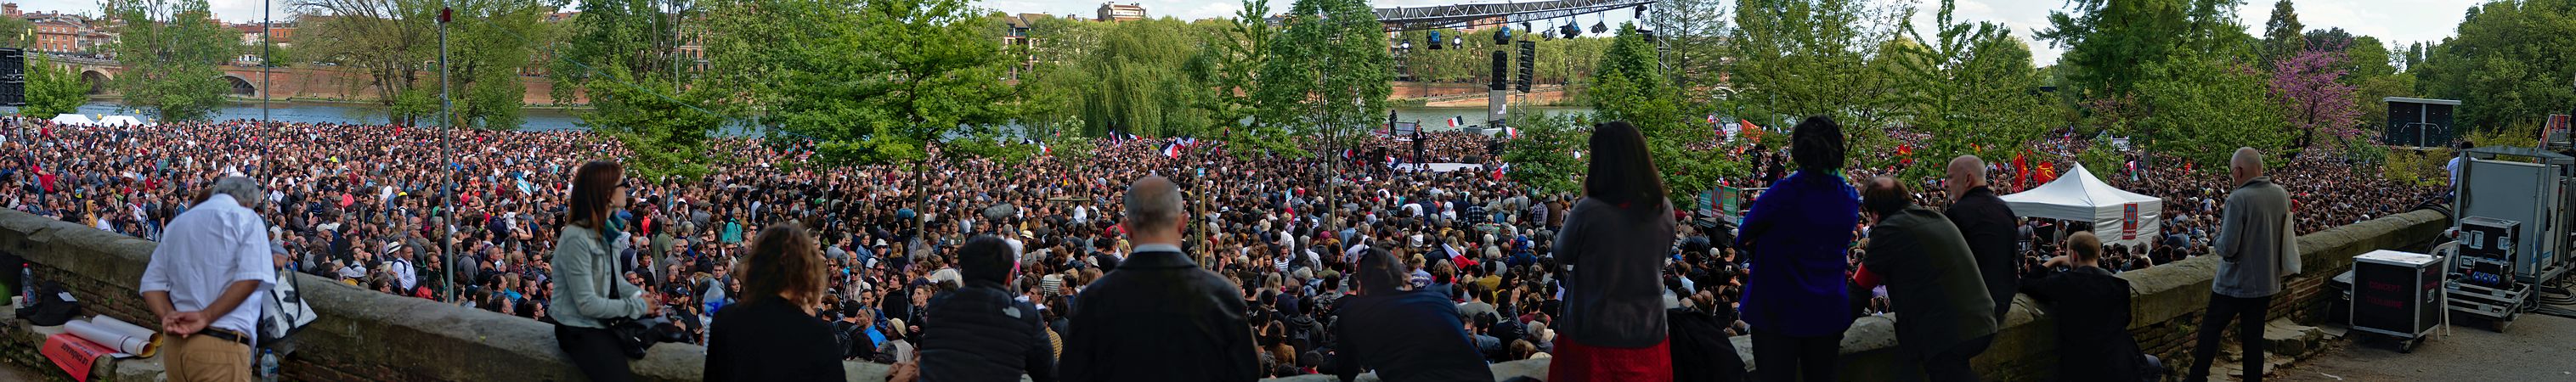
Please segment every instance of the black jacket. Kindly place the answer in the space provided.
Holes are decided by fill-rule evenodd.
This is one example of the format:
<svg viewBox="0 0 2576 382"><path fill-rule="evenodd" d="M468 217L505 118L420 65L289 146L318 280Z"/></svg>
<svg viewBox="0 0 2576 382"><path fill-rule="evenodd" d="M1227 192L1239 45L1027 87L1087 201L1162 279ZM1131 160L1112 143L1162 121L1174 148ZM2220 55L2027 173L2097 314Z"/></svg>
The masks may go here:
<svg viewBox="0 0 2576 382"><path fill-rule="evenodd" d="M1995 302L1994 315L2000 325L2014 298L2018 282L2018 245L2015 239L2018 229L2013 211L1988 187L1976 187L1961 195L1944 213L1958 229L1968 244L1989 296Z"/></svg>
<svg viewBox="0 0 2576 382"><path fill-rule="evenodd" d="M1018 301L998 284L988 281L977 281L963 288L933 297L930 303L921 337L920 380L924 382L951 381L998 381L1017 380L1024 372L1035 382L1051 382L1056 380L1053 348L1038 310L1032 304Z"/></svg>
<svg viewBox="0 0 2576 382"><path fill-rule="evenodd" d="M1379 379L1386 381L1467 381L1488 382L1494 379L1479 350L1459 323L1456 305L1441 297L1423 291L1403 291L1381 294L1371 294L1341 299L1337 364L1329 372L1344 381L1353 380L1363 367L1377 370Z"/></svg>
<svg viewBox="0 0 2576 382"><path fill-rule="evenodd" d="M2027 281L2022 287L2023 291L2047 306L2048 311L2057 323L2059 373L2057 381L2136 381L2142 378L2139 371L2143 355L2127 329L2131 321L2131 289L2128 281L2097 267L2082 267Z"/></svg>
<svg viewBox="0 0 2576 382"><path fill-rule="evenodd" d="M1986 294L1967 245L1957 229L1941 214L1919 206L1914 206L1882 218L1870 231L1864 267L1885 280L1893 312L1897 318L1896 330L1900 346L1915 354L1922 355L1940 353L1961 342L1995 333L1999 327L1992 313L1993 303Z"/></svg>
<svg viewBox="0 0 2576 382"><path fill-rule="evenodd" d="M1067 381L1253 381L1260 377L1246 306L1235 285L1177 252L1142 252L1133 254L1115 270L1086 287L1074 300L1069 333L1065 333L1062 374Z"/></svg>
<svg viewBox="0 0 2576 382"><path fill-rule="evenodd" d="M820 318L808 315L782 300L766 299L755 302L728 306L717 313L708 331L709 338L703 376L708 381L841 381L845 379L840 355L844 352L831 334L833 326Z"/></svg>
<svg viewBox="0 0 2576 382"><path fill-rule="evenodd" d="M1745 380L1746 366L1724 330L1733 322L1732 317L1700 313L1685 309L1668 309L1671 362L1674 368L1674 381L1731 382Z"/></svg>

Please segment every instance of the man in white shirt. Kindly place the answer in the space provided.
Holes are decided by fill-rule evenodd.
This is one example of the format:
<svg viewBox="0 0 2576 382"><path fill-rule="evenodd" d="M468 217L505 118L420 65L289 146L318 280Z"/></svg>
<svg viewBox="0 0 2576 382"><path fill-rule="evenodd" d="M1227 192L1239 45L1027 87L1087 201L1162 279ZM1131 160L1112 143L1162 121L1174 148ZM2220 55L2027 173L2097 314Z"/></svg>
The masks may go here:
<svg viewBox="0 0 2576 382"><path fill-rule="evenodd" d="M257 183L241 176L218 179L205 200L173 219L160 244L155 250L138 285L147 306L161 319L161 329L169 336L162 352L170 381L250 381L254 325L262 311L261 300L248 298L273 287L276 274L264 222L252 208L262 199Z"/></svg>

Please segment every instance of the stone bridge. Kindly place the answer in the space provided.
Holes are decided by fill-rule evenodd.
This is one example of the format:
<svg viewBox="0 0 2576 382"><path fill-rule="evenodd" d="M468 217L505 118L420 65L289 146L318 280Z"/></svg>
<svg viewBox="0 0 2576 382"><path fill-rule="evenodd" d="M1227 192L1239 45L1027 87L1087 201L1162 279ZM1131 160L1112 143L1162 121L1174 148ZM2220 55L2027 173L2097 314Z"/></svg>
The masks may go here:
<svg viewBox="0 0 2576 382"><path fill-rule="evenodd" d="M243 65L225 65L223 77L230 87L229 95L244 98L259 98L264 96L278 100L377 100L381 91L367 74L355 69L335 66L308 66L267 68ZM109 82L124 74L127 67L115 60L68 55L46 55L58 67L77 74L89 86L91 95L108 95L112 93ZM541 76L520 76L520 82L527 88L522 100L528 105L549 105L555 103L550 96L554 82ZM424 72L421 77L431 86L437 86L435 72ZM580 103L587 101L577 97L573 102ZM262 71L268 72L264 80Z"/></svg>

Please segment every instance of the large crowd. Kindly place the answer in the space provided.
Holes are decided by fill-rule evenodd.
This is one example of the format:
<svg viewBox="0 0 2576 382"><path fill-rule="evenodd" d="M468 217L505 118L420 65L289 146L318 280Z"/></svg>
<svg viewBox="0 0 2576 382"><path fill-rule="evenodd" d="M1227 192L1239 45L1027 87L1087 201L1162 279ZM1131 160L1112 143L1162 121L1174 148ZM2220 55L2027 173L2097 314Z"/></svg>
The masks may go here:
<svg viewBox="0 0 2576 382"><path fill-rule="evenodd" d="M672 341L702 343L714 312L742 300L741 260L764 227L797 226L811 231L825 254L829 292L817 313L842 328L847 358L907 363L934 296L960 287L958 252L979 234L1007 238L1019 254L1018 298L1039 308L1053 335L1067 331L1066 306L1135 250L1119 220L1128 180L1167 176L1187 194L1186 246L1196 262L1239 287L1266 376L1325 373L1338 300L1351 292L1363 248L1386 250L1400 260L1414 288L1459 303L1460 323L1489 363L1549 356L1555 341L1548 324L1564 307L1554 240L1580 195L1538 192L1489 171L1413 172L1388 169L1385 157L1369 155L1239 159L1214 140L1098 139L1088 161L1043 156L1021 163L947 157L926 168L812 165L813 150L801 144L730 138L712 141L712 173L696 178L631 179L633 203L614 213L622 238L617 269L661 311ZM588 160L623 157L627 148L604 136L575 132L450 131L399 126L237 121L126 127L73 127L9 118L0 145L0 193L8 208L151 239L220 176L244 176L262 182L269 202L259 208L286 268L380 291L543 320L555 309L552 259L575 167ZM2166 239L2152 249L2111 248L2103 268L2129 271L2205 253L2230 184L2209 169L2134 165L2098 173L2119 187L2166 198ZM1661 273L1666 308L1739 336L1753 330L1736 316L1749 265L1726 230L1681 224ZM2393 213L2439 191L2389 184L2319 150L2273 171L2299 202L2298 230L2304 233ZM1492 164L1495 138L1459 132L1424 135L1425 161ZM1736 187L1768 188L1795 170L1785 149L1756 148L1718 153L1753 165L1755 175L1727 181ZM2023 277L2036 278L2052 255L2051 222L2022 223ZM2009 181L2012 162L1995 161L1986 168L1999 193L2037 185ZM1381 136L1351 152L1410 153L1417 143ZM1939 187L1922 187L1915 197L1932 206L1947 202ZM1860 313L1887 312L1884 288ZM1848 169L1854 181L1895 169ZM2062 142L2033 142L2034 151Z"/></svg>

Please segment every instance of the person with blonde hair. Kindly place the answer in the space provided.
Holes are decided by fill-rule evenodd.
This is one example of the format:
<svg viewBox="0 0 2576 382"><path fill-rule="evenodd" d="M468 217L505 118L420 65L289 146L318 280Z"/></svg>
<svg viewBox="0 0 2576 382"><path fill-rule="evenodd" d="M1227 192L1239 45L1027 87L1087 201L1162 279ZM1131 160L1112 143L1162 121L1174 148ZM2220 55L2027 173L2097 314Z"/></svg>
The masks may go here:
<svg viewBox="0 0 2576 382"><path fill-rule="evenodd" d="M845 379L840 357L845 349L832 337L833 326L818 316L817 308L826 293L827 271L817 243L804 230L793 225L778 225L763 229L752 241L751 255L743 259L741 282L744 286L741 302L717 311L710 328L704 376L708 381L837 381Z"/></svg>

